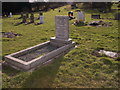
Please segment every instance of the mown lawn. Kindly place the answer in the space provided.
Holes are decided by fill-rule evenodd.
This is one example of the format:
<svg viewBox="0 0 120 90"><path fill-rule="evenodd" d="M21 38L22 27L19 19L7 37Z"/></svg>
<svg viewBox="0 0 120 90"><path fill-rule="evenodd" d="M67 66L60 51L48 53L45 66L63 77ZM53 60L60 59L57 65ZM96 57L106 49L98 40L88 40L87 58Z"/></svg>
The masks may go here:
<svg viewBox="0 0 120 90"><path fill-rule="evenodd" d="M118 76L120 75L118 72L119 67L120 63L114 59L105 56L99 57L92 55L92 52L100 48L105 48L103 49L118 52L118 37L120 38L118 34L118 23L116 20L112 20L104 19L104 21L113 23L113 26L109 27L102 27L82 26L78 26L72 25L75 20L71 20L70 23L70 38L71 38L77 43L78 47L72 50L67 54L63 57L56 59L53 63L43 67L33 72L21 72L7 66L3 66L3 88L43 88L47 87L54 88L86 88L118 88L119 84L119 80ZM3 21L3 32L8 32L13 31L11 32L22 34L22 36L10 39L4 37L2 42L3 44L2 48L3 52L3 57L6 55L10 54L29 47L36 45L49 40L50 38L55 36L55 24L54 19L56 15L67 15L67 11L63 9L65 7L61 7L61 12L58 12L59 8L54 11L49 11L45 13L44 14L45 20L45 24L36 26L31 24L29 25L24 25L14 26L14 24L21 21L22 20L14 20L14 18L16 18L20 16L21 15L15 15L11 18L4 18ZM91 10L85 10L85 16L86 22L90 22L95 20L91 18L91 14L94 12ZM113 18L113 16L115 12L110 12L112 13L104 13L106 14L101 13L102 17L107 18ZM38 13L35 13L36 18L38 15ZM77 14L75 11L74 15L76 16ZM38 20L34 21L38 23Z"/></svg>

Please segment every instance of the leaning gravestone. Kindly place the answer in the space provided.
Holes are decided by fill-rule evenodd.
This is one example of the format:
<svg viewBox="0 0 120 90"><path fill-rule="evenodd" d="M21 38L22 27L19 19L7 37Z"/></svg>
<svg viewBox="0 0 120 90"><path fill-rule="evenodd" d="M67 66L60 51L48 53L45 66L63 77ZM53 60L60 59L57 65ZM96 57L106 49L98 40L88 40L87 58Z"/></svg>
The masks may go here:
<svg viewBox="0 0 120 90"><path fill-rule="evenodd" d="M55 45L60 46L71 43L72 42L70 38L69 40L69 17L67 16L57 16L55 17L56 29L56 37L52 38L51 39L51 43Z"/></svg>

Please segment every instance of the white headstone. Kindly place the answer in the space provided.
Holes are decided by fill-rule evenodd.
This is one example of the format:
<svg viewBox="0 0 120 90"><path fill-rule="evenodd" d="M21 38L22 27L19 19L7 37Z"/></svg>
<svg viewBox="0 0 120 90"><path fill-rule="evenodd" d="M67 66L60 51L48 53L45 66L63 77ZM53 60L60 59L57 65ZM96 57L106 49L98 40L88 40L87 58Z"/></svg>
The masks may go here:
<svg viewBox="0 0 120 90"><path fill-rule="evenodd" d="M40 16L40 24L43 24L44 22L44 16Z"/></svg>
<svg viewBox="0 0 120 90"><path fill-rule="evenodd" d="M81 10L81 12L78 12L78 14L77 21L79 22L80 21L84 22L84 14Z"/></svg>
<svg viewBox="0 0 120 90"><path fill-rule="evenodd" d="M63 40L64 41L69 39L69 17L67 16L57 16L55 17L56 31L56 39Z"/></svg>

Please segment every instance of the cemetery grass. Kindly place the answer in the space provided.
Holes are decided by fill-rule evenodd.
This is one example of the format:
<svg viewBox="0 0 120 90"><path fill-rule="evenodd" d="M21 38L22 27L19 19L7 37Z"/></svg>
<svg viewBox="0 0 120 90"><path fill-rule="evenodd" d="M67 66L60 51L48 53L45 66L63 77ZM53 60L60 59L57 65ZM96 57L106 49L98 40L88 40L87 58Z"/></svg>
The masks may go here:
<svg viewBox="0 0 120 90"><path fill-rule="evenodd" d="M2 75L3 83L3 88L49 88L60 88L112 88L118 88L119 80L118 76L120 75L118 71L120 65L119 61L116 61L115 59L104 56L99 57L92 55L92 52L96 50L104 48L106 50L117 52L118 52L118 38L120 38L118 31L118 23L116 20L112 20L104 19L104 21L109 22L109 21L113 23L113 26L109 27L103 27L81 26L75 26L71 24L75 21L73 20L70 21L70 38L72 38L77 44L77 48L76 48L72 50L63 57L61 57L57 59L52 63L32 72L21 72L14 69L8 66L3 65L3 71ZM36 26L31 24L29 25L24 25L14 26L14 24L21 21L22 20L15 20L13 19L19 17L19 15L15 15L14 17L10 18L4 18L3 21L3 32L11 32L11 31L15 33L21 34L23 35L15 38L3 38L2 41L3 45L2 47L3 53L3 57L6 55L13 53L18 51L41 43L49 40L50 38L55 36L55 27L54 16L57 15L67 15L67 10L66 12L63 8L65 7L61 7L62 12L61 10L60 14L56 8L55 11L49 11L45 13L44 12L45 20L45 24ZM90 18L91 13L90 13L86 11L85 15L86 19L86 22L89 22L94 20ZM115 14L113 13L106 13L101 15L107 18L107 16L111 17ZM36 12L35 16L37 17L38 14ZM38 22L37 20L34 22ZM76 12L75 15L76 17Z"/></svg>

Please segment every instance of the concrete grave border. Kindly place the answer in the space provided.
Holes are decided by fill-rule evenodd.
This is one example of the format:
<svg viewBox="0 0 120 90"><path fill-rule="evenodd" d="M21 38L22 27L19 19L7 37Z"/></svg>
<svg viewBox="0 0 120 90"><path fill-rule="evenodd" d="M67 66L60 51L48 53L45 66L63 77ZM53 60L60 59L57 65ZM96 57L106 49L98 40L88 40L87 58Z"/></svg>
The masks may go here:
<svg viewBox="0 0 120 90"><path fill-rule="evenodd" d="M27 62L17 58L14 58L20 56L35 50L46 45L50 44L50 41L46 41L48 42L45 42L41 44L39 44L35 46L25 49L9 55L5 56L5 59L6 63L16 69L24 71L32 70L33 68L33 70L40 66L42 66L44 63L54 60L54 59L64 55L68 52L75 46L75 42L73 42L69 44L59 47L59 48L48 53L39 57Z"/></svg>

